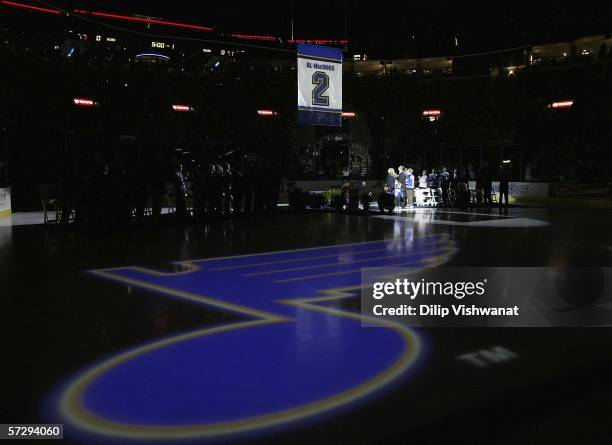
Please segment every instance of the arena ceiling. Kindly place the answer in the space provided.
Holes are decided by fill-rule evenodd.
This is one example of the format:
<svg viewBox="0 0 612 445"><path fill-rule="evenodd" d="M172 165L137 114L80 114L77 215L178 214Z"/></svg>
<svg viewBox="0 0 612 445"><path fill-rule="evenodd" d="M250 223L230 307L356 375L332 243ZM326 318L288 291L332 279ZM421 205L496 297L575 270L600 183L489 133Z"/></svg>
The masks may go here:
<svg viewBox="0 0 612 445"><path fill-rule="evenodd" d="M112 13L153 17L187 22L214 28L220 32L278 36L283 40L296 39L315 39L348 40L351 50L368 53L373 57L383 54L387 56L417 57L466 54L512 47L563 41L587 35L611 33L612 29L612 10L601 6L588 8L578 4L566 5L550 2L527 3L515 2L483 4L479 2L396 2L385 0L374 3L343 0L329 0L319 9L310 3L291 1L212 2L135 0L127 2L119 0L26 0L31 3L54 6L68 10L84 8Z"/></svg>

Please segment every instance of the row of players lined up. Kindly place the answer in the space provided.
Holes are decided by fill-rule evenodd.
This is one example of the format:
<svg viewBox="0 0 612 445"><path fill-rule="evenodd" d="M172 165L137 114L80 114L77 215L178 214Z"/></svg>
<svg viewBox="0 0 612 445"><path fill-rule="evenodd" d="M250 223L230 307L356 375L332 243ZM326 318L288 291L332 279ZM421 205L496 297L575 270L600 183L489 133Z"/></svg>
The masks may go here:
<svg viewBox="0 0 612 445"><path fill-rule="evenodd" d="M389 168L384 188L385 193L394 195L396 206L411 207L415 204L415 197L417 205L422 203L415 194L415 190L429 191L431 197L438 196L441 205L446 207L457 206L467 206L475 200L477 204L492 205L493 178L487 164L483 164L476 174L475 181L474 200L468 184L469 175L455 167L450 173L445 166L439 174L433 168L430 173L424 169L419 177L415 178L413 169L399 165L397 174L394 168ZM506 166L502 164L496 176L499 181L499 205L508 205L508 195L510 174Z"/></svg>
<svg viewBox="0 0 612 445"><path fill-rule="evenodd" d="M186 211L197 219L201 219L208 216L236 214L267 213L275 211L278 203L280 178L275 169L265 163L260 162L247 165L239 169L232 168L229 163L219 164L195 163L185 170L180 163L174 174L174 184L176 192L176 213L182 217Z"/></svg>
<svg viewBox="0 0 612 445"><path fill-rule="evenodd" d="M160 222L163 206L166 211L175 215L174 222L182 222L192 218L198 221L210 217L223 217L233 215L251 215L273 212L277 206L280 180L275 169L263 162L240 163L242 168L232 168L229 163L218 164L198 163L183 164L177 161L167 167L161 160L147 163L122 161L107 162L101 157L80 170L68 170L61 175L57 184L51 184L41 187L41 197L43 208L51 214L51 221L72 226L76 229L94 233L110 233L117 229L125 228L133 222L137 224L143 223L145 216L150 216L151 222ZM55 211L55 221L52 216Z"/></svg>

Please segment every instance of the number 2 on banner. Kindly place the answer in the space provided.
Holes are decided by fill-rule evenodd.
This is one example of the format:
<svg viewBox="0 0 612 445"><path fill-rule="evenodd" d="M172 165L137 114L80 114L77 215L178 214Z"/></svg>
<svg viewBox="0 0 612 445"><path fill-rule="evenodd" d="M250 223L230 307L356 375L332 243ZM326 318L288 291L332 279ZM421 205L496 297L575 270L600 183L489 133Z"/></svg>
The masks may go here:
<svg viewBox="0 0 612 445"><path fill-rule="evenodd" d="M312 76L312 84L316 85L312 91L312 104L322 106L329 106L329 97L324 94L329 87L329 77L326 73L321 71L316 71Z"/></svg>

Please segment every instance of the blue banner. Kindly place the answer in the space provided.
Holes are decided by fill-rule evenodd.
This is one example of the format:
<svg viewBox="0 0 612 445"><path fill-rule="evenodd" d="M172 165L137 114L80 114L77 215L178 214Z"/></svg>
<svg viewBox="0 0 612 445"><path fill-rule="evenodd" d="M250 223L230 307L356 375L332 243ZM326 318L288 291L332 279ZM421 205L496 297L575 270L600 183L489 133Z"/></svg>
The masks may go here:
<svg viewBox="0 0 612 445"><path fill-rule="evenodd" d="M299 124L314 125L342 126L342 53L339 49L307 44L298 44L297 50L298 80L298 120Z"/></svg>

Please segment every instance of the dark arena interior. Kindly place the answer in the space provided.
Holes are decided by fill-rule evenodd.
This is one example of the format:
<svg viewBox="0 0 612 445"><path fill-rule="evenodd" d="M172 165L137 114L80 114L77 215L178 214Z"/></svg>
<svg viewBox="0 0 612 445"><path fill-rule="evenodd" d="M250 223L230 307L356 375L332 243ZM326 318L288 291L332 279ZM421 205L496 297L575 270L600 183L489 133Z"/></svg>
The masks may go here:
<svg viewBox="0 0 612 445"><path fill-rule="evenodd" d="M493 7L455 2L418 3L329 1L316 5L297 2L190 2L45 0L0 0L0 292L4 319L0 439L58 440L68 444L395 444L476 443L523 444L612 443L612 231L612 12L605 5L505 4Z"/></svg>

